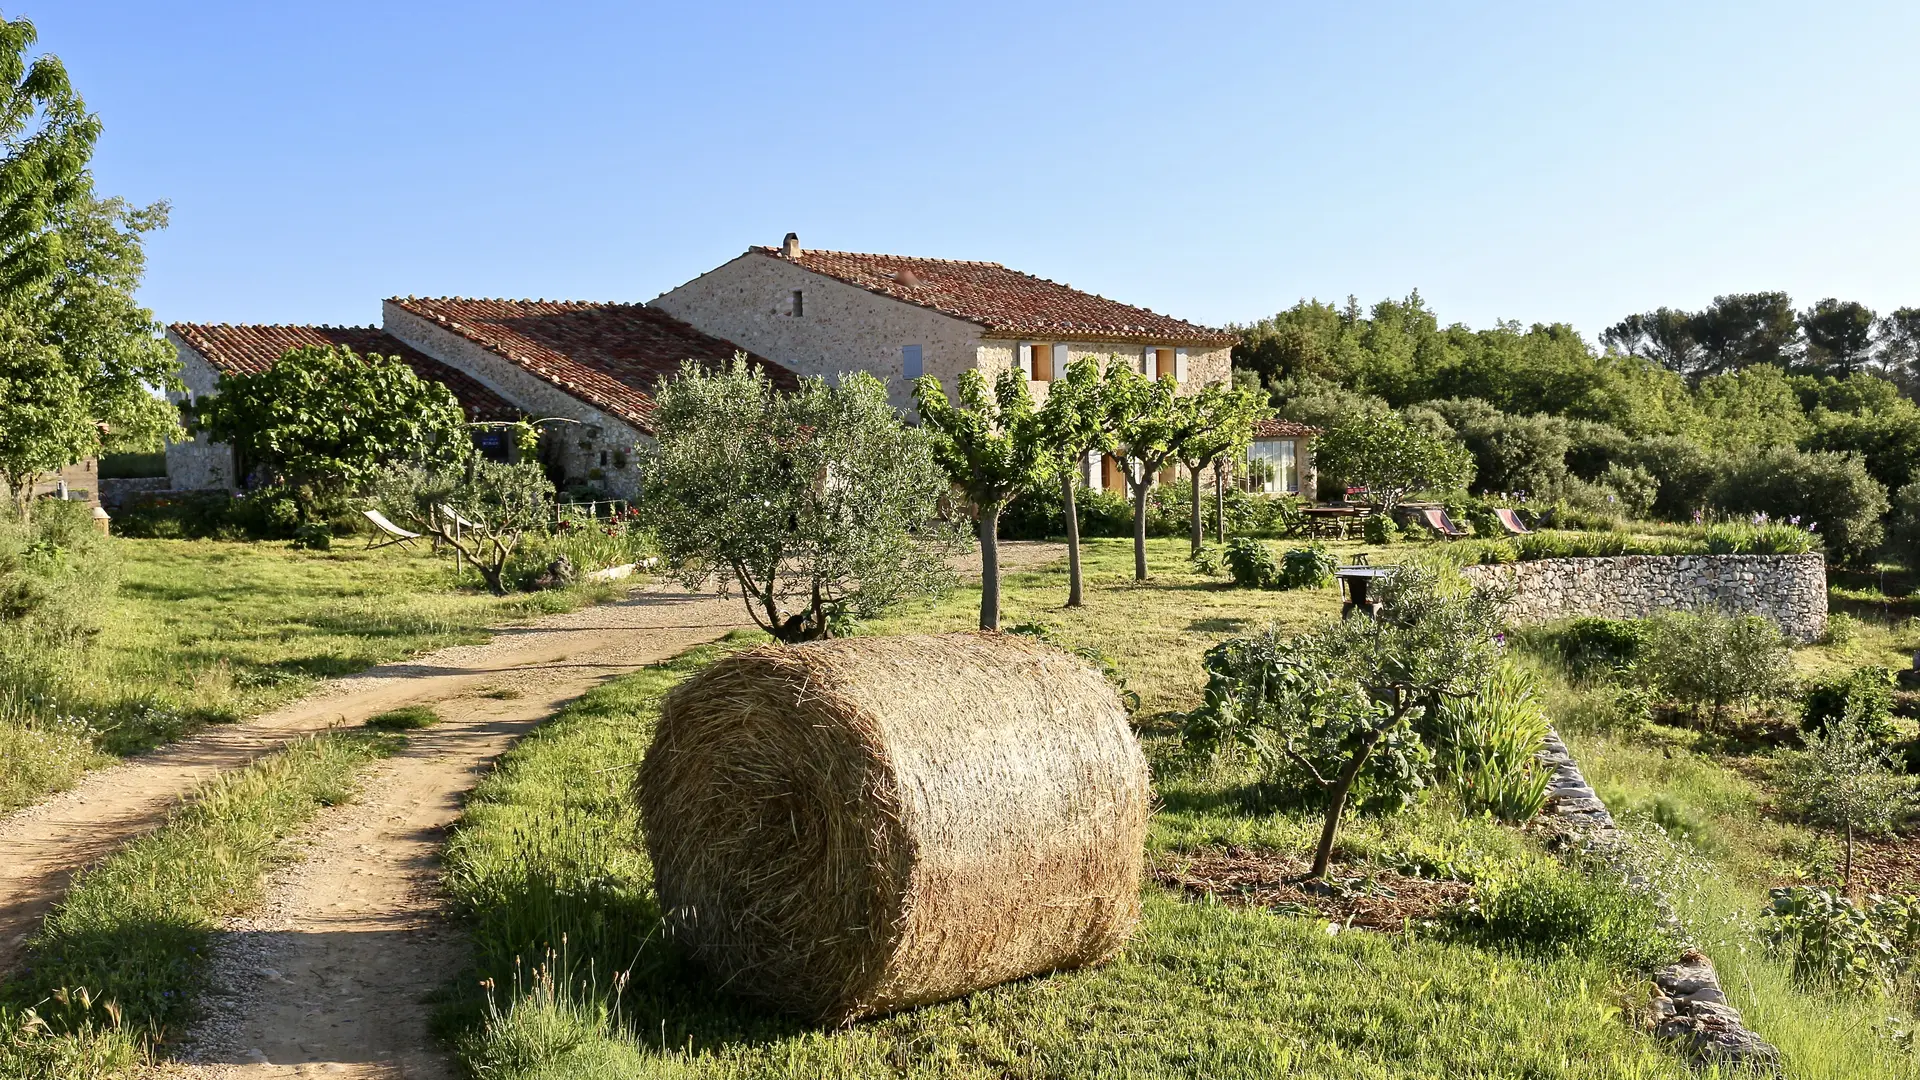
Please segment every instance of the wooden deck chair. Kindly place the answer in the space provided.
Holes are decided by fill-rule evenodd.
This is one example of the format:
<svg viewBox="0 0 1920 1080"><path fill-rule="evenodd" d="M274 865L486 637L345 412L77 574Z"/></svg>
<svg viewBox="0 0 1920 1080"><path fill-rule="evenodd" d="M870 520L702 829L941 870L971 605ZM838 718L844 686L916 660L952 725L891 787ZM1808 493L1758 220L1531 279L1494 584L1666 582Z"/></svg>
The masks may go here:
<svg viewBox="0 0 1920 1080"><path fill-rule="evenodd" d="M1423 523L1449 541L1468 535L1466 531L1455 526L1448 517L1442 507L1423 508L1420 512Z"/></svg>
<svg viewBox="0 0 1920 1080"><path fill-rule="evenodd" d="M1508 533L1515 536L1527 535L1533 532L1519 518L1517 512L1511 508L1495 508L1495 516Z"/></svg>
<svg viewBox="0 0 1920 1080"><path fill-rule="evenodd" d="M409 531L396 525L377 510L365 510L361 513L379 530L387 535L386 539L369 542L367 550L398 544L408 544L415 540L422 538L422 534Z"/></svg>
<svg viewBox="0 0 1920 1080"><path fill-rule="evenodd" d="M463 530L476 530L482 527L479 523L466 519L457 511L447 504L439 504L438 509L443 518Z"/></svg>

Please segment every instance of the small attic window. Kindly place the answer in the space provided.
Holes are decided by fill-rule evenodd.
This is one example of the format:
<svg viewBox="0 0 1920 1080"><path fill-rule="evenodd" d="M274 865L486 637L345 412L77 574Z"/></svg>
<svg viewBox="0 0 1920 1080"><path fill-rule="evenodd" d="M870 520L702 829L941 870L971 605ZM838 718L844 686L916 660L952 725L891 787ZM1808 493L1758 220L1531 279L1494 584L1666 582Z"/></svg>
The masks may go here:
<svg viewBox="0 0 1920 1080"><path fill-rule="evenodd" d="M804 312L803 290L793 290L791 296L790 315L797 318L803 316Z"/></svg>

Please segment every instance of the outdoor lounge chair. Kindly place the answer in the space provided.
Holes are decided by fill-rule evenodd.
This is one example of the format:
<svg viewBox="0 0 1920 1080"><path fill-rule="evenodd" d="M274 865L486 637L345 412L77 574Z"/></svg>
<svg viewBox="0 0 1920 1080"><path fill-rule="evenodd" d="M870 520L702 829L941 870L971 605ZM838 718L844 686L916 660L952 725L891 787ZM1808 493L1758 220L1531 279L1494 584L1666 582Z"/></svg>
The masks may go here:
<svg viewBox="0 0 1920 1080"><path fill-rule="evenodd" d="M1497 519L1507 532L1514 536L1529 535L1532 531L1519 518L1517 512L1511 508L1496 508L1494 512Z"/></svg>
<svg viewBox="0 0 1920 1080"><path fill-rule="evenodd" d="M1421 519L1423 523L1449 541L1467 536L1467 531L1456 526L1450 519L1443 508L1431 507L1420 510Z"/></svg>
<svg viewBox="0 0 1920 1080"><path fill-rule="evenodd" d="M398 544L407 544L422 538L422 534L409 531L396 525L377 510L365 510L361 513L379 530L387 535L387 539L369 543L368 550Z"/></svg>

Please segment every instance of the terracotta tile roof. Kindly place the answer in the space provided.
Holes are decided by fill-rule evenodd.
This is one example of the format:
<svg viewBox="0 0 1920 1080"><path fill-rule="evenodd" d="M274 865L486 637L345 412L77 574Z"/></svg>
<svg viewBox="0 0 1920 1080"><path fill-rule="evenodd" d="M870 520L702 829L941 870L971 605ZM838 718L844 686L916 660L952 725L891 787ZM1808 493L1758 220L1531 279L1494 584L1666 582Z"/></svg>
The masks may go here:
<svg viewBox="0 0 1920 1080"><path fill-rule="evenodd" d="M1320 434L1320 429L1298 422L1281 419L1263 419L1255 422L1253 433L1255 438L1301 438L1314 436Z"/></svg>
<svg viewBox="0 0 1920 1080"><path fill-rule="evenodd" d="M805 269L896 299L982 325L990 336L1055 338L1171 345L1230 345L1236 340L1234 335L1121 303L988 262L929 259L804 249L792 260L776 247L753 247L748 252L795 263Z"/></svg>
<svg viewBox="0 0 1920 1080"><path fill-rule="evenodd" d="M293 348L312 346L344 346L360 354L374 353L402 360L421 378L444 384L471 418L485 420L513 420L523 412L473 378L418 351L375 327L199 324L175 323L168 328L225 375L263 372Z"/></svg>
<svg viewBox="0 0 1920 1080"><path fill-rule="evenodd" d="M724 340L709 336L661 311L640 304L567 301L405 297L388 301L404 310L473 341L578 398L629 421L650 432L654 406L652 392L658 380L676 373L685 359L719 364L746 350ZM765 368L775 383L790 389L799 384L791 371L748 352L749 360Z"/></svg>

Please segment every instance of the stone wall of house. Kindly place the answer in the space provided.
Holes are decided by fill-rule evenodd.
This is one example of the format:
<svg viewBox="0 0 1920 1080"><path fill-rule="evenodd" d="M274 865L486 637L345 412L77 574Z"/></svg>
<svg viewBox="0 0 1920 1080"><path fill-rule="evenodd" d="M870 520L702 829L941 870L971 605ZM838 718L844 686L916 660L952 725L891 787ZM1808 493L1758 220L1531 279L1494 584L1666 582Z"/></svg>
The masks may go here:
<svg viewBox="0 0 1920 1080"><path fill-rule="evenodd" d="M654 299L649 304L715 337L735 343L804 376L830 377L849 371L865 371L887 382L891 402L903 411L911 408L911 391L903 369L903 345L921 345L923 373L937 377L952 390L960 372L979 364L980 326L886 297L811 271L780 258L748 252ZM792 294L802 292L802 314L792 314Z"/></svg>
<svg viewBox="0 0 1920 1080"><path fill-rule="evenodd" d="M1506 613L1514 623L1523 625L1579 616L1638 618L1669 611L1715 610L1731 614L1760 614L1773 620L1794 640L1811 642L1825 634L1828 612L1825 564L1821 554L1765 556L1715 555L1679 556L1632 556L1535 560L1506 564L1468 566L1462 572L1471 580L1510 593Z"/></svg>
<svg viewBox="0 0 1920 1080"><path fill-rule="evenodd" d="M169 441L165 448L168 488L179 491L218 489L237 490L241 479L237 474L234 452L230 445L209 440L206 436L189 434L178 441ZM169 330L167 338L174 345L180 361L180 374L185 391L168 391L168 399L176 405L186 405L216 393L220 374L205 357Z"/></svg>
<svg viewBox="0 0 1920 1080"><path fill-rule="evenodd" d="M634 498L639 494L640 478L635 448L652 440L627 420L589 404L478 343L387 302L383 304L383 330L435 359L459 369L535 418L562 417L579 423L548 425L542 448L563 471L568 483L593 483L615 498Z"/></svg>

